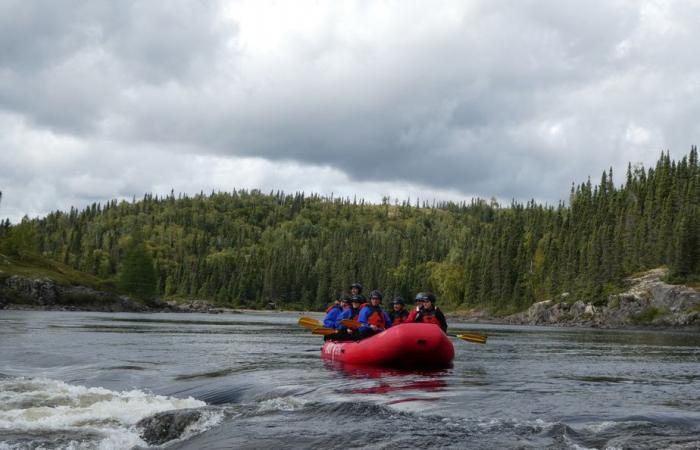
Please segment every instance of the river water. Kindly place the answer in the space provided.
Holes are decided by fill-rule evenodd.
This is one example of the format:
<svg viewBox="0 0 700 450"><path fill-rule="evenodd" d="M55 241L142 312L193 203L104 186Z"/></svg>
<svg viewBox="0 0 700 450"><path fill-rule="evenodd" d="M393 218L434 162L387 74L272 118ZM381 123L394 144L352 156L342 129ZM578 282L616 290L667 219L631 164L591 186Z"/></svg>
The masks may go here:
<svg viewBox="0 0 700 450"><path fill-rule="evenodd" d="M253 313L218 315L0 311L0 450L32 448L107 449L148 448L146 425L136 423L161 411L176 410L167 426L174 430L160 446L173 449L392 448L545 448L588 449L700 448L700 337L698 333L659 331L612 331L483 325L451 324L450 331L471 330L490 335L486 346L455 340L456 357L452 368L436 372L406 372L343 367L320 360L321 339L296 326L299 313ZM190 421L181 421L191 411L197 412Z"/></svg>

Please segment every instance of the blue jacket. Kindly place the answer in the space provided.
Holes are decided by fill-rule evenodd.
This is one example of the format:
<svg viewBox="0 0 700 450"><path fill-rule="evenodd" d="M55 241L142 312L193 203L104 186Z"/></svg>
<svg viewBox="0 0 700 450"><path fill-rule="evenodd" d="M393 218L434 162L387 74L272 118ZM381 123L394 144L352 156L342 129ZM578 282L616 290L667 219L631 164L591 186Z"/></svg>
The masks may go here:
<svg viewBox="0 0 700 450"><path fill-rule="evenodd" d="M375 312L375 307L368 305L363 307L359 315L358 321L362 323L362 328L361 326L360 331L364 331L371 330L370 326L368 325L368 321L371 315ZM385 323L385 329L390 327L392 323L391 319L387 313L384 310L380 309L382 315Z"/></svg>
<svg viewBox="0 0 700 450"><path fill-rule="evenodd" d="M338 330L345 330L346 328L345 326L341 325L341 321L347 319L353 319L355 316L355 310L351 307L347 309L343 309L341 313L338 316L335 326Z"/></svg>
<svg viewBox="0 0 700 450"><path fill-rule="evenodd" d="M340 306L334 305L329 311L324 318L323 322L323 326L327 328L335 328L337 319L341 312L342 312L342 308Z"/></svg>

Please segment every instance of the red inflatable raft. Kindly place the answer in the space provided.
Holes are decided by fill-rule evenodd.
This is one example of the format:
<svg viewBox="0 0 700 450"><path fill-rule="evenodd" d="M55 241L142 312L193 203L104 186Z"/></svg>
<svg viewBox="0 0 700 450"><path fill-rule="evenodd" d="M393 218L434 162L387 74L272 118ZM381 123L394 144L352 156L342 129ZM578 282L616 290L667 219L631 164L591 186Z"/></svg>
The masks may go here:
<svg viewBox="0 0 700 450"><path fill-rule="evenodd" d="M358 342L352 341L328 341L324 343L321 352L323 358L348 364L378 366L410 368L416 369L449 367L454 357L454 348L452 342L439 327L433 324L415 323L406 323L392 327L381 333Z"/></svg>

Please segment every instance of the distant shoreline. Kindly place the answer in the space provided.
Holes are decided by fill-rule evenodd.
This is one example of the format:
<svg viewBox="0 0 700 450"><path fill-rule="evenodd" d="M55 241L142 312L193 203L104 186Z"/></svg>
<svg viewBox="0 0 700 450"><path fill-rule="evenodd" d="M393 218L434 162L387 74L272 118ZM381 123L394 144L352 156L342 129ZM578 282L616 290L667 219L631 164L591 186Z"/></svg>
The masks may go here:
<svg viewBox="0 0 700 450"><path fill-rule="evenodd" d="M524 311L502 317L496 317L483 310L445 312L449 322L464 324L528 325L564 328L621 329L679 329L700 330L700 294L696 289L683 285L671 285L663 281L668 271L664 268L658 268L640 274L627 280L628 286L625 292L608 296L604 301L595 304L569 298L568 294L562 294L559 298L536 302ZM203 300L176 301L156 299L147 302L112 292L107 292L84 286L60 284L48 277L37 278L14 275L0 281L0 310L99 312L237 314L248 313L291 313L301 315L322 315L323 311L300 311L296 310L236 308L215 305Z"/></svg>

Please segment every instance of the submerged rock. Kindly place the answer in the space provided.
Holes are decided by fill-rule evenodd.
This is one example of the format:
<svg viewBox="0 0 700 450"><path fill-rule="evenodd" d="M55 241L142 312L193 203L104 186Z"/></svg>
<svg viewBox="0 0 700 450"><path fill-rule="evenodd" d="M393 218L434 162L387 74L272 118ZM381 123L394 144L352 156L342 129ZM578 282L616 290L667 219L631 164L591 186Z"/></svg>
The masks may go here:
<svg viewBox="0 0 700 450"><path fill-rule="evenodd" d="M189 426L197 422L202 416L202 411L198 409L185 409L183 410L175 410L162 412L141 420L135 425L139 428L142 428L141 438L150 445L159 445L172 440L180 438Z"/></svg>

